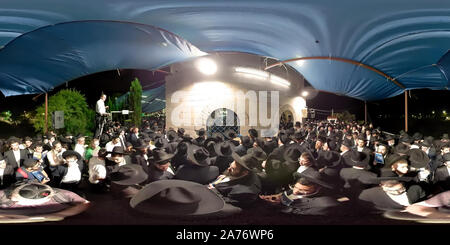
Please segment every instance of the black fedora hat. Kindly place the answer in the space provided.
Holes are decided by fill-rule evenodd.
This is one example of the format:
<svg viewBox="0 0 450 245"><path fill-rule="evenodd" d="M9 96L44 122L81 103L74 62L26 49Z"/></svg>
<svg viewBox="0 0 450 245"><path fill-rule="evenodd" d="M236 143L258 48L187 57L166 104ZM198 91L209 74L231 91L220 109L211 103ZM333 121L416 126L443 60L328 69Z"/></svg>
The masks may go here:
<svg viewBox="0 0 450 245"><path fill-rule="evenodd" d="M211 137L217 140L215 141L218 142L224 141L225 138L223 134L219 132L214 132L216 133L212 133Z"/></svg>
<svg viewBox="0 0 450 245"><path fill-rule="evenodd" d="M262 148L258 147L252 147L247 150L247 154L249 154L254 158L259 161L265 161L267 159L267 155L263 150Z"/></svg>
<svg viewBox="0 0 450 245"><path fill-rule="evenodd" d="M410 163L411 167L418 168L422 168L427 166L430 161L430 159L427 154L423 151L419 149L410 149L407 154L409 158L408 159Z"/></svg>
<svg viewBox="0 0 450 245"><path fill-rule="evenodd" d="M413 143L414 139L407 134L406 133L399 138L399 142L402 142L410 144Z"/></svg>
<svg viewBox="0 0 450 245"><path fill-rule="evenodd" d="M379 177L375 177L369 178L366 180L373 184L380 184L385 181L390 181L392 180L402 182L409 182L414 181L414 177L410 177L402 176L403 177L397 176L383 176Z"/></svg>
<svg viewBox="0 0 450 245"><path fill-rule="evenodd" d="M225 131L224 134L226 138L231 140L232 139L236 138L237 136L236 132L234 130L230 129L229 129Z"/></svg>
<svg viewBox="0 0 450 245"><path fill-rule="evenodd" d="M441 139L444 140L449 140L449 135L450 134L446 133L442 135Z"/></svg>
<svg viewBox="0 0 450 245"><path fill-rule="evenodd" d="M297 127L301 127L301 122L297 121L296 121L294 126Z"/></svg>
<svg viewBox="0 0 450 245"><path fill-rule="evenodd" d="M385 141L395 140L396 139L394 135L388 134L387 134L384 139L385 139Z"/></svg>
<svg viewBox="0 0 450 245"><path fill-rule="evenodd" d="M252 147L254 143L254 141L248 136L242 136L240 137L241 141L241 144L248 148Z"/></svg>
<svg viewBox="0 0 450 245"><path fill-rule="evenodd" d="M138 150L142 150L147 148L148 147L148 143L147 143L143 140L138 140L138 144L137 145L132 148L134 148Z"/></svg>
<svg viewBox="0 0 450 245"><path fill-rule="evenodd" d="M148 214L158 216L172 216L177 217L210 215L218 213L223 210L226 204L223 199L203 185L189 181L179 180L160 180L147 185L136 194L130 201L130 206L137 211Z"/></svg>
<svg viewBox="0 0 450 245"><path fill-rule="evenodd" d="M281 135L280 133L279 138L283 145L287 145L291 140L291 139L288 134L284 133L282 134Z"/></svg>
<svg viewBox="0 0 450 245"><path fill-rule="evenodd" d="M414 133L412 137L414 141L417 141L422 139L423 137L423 135L419 132L415 132L417 133Z"/></svg>
<svg viewBox="0 0 450 245"><path fill-rule="evenodd" d="M128 154L124 149L122 146L115 146L111 152L108 152L108 154L120 154L124 155Z"/></svg>
<svg viewBox="0 0 450 245"><path fill-rule="evenodd" d="M183 128L178 128L177 130L177 134L180 136L184 135L185 131L185 129Z"/></svg>
<svg viewBox="0 0 450 245"><path fill-rule="evenodd" d="M250 171L252 171L252 169L258 165L258 164L257 160L250 155L248 154L241 157L236 153L234 152L233 151L232 156L233 160L238 164Z"/></svg>
<svg viewBox="0 0 450 245"><path fill-rule="evenodd" d="M256 138L258 137L258 131L255 129L249 129L248 132L251 137Z"/></svg>
<svg viewBox="0 0 450 245"><path fill-rule="evenodd" d="M343 160L344 158L344 163L350 166L363 167L365 167L369 165L370 158L368 154L364 152L359 152L355 150L353 150L349 153L351 154L344 154Z"/></svg>
<svg viewBox="0 0 450 245"><path fill-rule="evenodd" d="M77 159L78 160L82 159L81 155L77 152L72 150L67 150L63 152L62 155L62 156L64 159L71 156L75 156Z"/></svg>
<svg viewBox="0 0 450 245"><path fill-rule="evenodd" d="M296 132L295 134L294 132L293 138L297 140L304 140L306 137L306 135L305 135L300 132Z"/></svg>
<svg viewBox="0 0 450 245"><path fill-rule="evenodd" d="M333 151L320 151L316 160L316 163L320 166L337 166L341 163L342 159L341 155L337 152Z"/></svg>
<svg viewBox="0 0 450 245"><path fill-rule="evenodd" d="M195 130L196 134L200 137L205 135L206 133L205 129L203 128L202 128L198 130Z"/></svg>
<svg viewBox="0 0 450 245"><path fill-rule="evenodd" d="M172 141L176 141L178 138L179 137L176 131L172 130L170 130L165 134L167 135L167 139L172 142Z"/></svg>
<svg viewBox="0 0 450 245"><path fill-rule="evenodd" d="M386 160L386 165L389 166L390 166L397 162L401 160L408 160L408 156L406 155L401 155L394 153L395 154L391 154Z"/></svg>
<svg viewBox="0 0 450 245"><path fill-rule="evenodd" d="M399 143L395 148L394 152L398 154L407 154L408 150L409 152L410 147L407 145L403 143Z"/></svg>
<svg viewBox="0 0 450 245"><path fill-rule="evenodd" d="M203 147L208 150L210 157L214 157L217 156L217 155L215 151L216 140L213 138L207 138L203 143Z"/></svg>
<svg viewBox="0 0 450 245"><path fill-rule="evenodd" d="M352 148L353 146L353 145L352 141L348 139L344 139L341 145L343 145L349 148Z"/></svg>
<svg viewBox="0 0 450 245"><path fill-rule="evenodd" d="M293 147L288 147L284 152L283 157L286 162L291 163L295 163L299 164L299 159L302 153L299 148Z"/></svg>
<svg viewBox="0 0 450 245"><path fill-rule="evenodd" d="M154 146L157 148L163 148L167 147L168 143L166 139L163 137L159 137L161 138L157 138L154 142Z"/></svg>
<svg viewBox="0 0 450 245"><path fill-rule="evenodd" d="M293 175L295 180L296 179L303 178L311 182L321 186L328 189L334 189L334 186L326 182L323 178L318 172L310 171L305 171L301 173L297 172L296 171Z"/></svg>
<svg viewBox="0 0 450 245"><path fill-rule="evenodd" d="M187 151L187 158L192 164L200 166L208 166L209 164L209 153L204 147L200 147L195 145L189 145Z"/></svg>
<svg viewBox="0 0 450 245"><path fill-rule="evenodd" d="M127 186L139 184L147 180L148 176L143 169L141 165L133 164L126 164L111 172L109 176L111 180L111 182L116 184L118 185Z"/></svg>
<svg viewBox="0 0 450 245"><path fill-rule="evenodd" d="M215 153L219 156L230 156L233 152L235 148L234 144L233 144L228 141L224 141L226 142L222 142L215 144L214 149L215 147Z"/></svg>
<svg viewBox="0 0 450 245"><path fill-rule="evenodd" d="M170 161L174 156L174 154L171 154L167 153L163 150L155 149L152 153L152 157L150 158L153 162L157 164L162 165Z"/></svg>

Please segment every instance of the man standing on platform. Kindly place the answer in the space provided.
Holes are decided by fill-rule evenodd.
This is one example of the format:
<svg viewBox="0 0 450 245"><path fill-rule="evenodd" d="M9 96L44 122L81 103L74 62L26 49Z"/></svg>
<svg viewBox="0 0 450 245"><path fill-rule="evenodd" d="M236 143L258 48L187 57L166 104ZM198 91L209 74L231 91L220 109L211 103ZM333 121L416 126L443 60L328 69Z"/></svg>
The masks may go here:
<svg viewBox="0 0 450 245"><path fill-rule="evenodd" d="M104 102L105 102L107 96L106 95L102 93L100 99L97 101L96 106L96 116L95 120L96 124L96 129L95 133L94 138L98 138L100 137L100 133L102 129L103 123L102 125L103 120L103 116L105 116L107 115L106 110L108 107L109 106L105 106Z"/></svg>

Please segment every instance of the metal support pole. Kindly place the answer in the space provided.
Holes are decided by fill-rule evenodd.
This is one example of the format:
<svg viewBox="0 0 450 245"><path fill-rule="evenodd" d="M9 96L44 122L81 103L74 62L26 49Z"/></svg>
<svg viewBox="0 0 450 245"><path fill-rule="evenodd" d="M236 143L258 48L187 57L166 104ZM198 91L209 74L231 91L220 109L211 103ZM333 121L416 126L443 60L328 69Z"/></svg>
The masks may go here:
<svg viewBox="0 0 450 245"><path fill-rule="evenodd" d="M48 131L48 93L46 93L45 96L45 132L47 135Z"/></svg>
<svg viewBox="0 0 450 245"><path fill-rule="evenodd" d="M408 96L407 92L408 93L406 89L404 93L405 95L405 132L408 132Z"/></svg>
<svg viewBox="0 0 450 245"><path fill-rule="evenodd" d="M367 121L368 117L367 108L367 103L365 100L365 124L367 124L368 119Z"/></svg>

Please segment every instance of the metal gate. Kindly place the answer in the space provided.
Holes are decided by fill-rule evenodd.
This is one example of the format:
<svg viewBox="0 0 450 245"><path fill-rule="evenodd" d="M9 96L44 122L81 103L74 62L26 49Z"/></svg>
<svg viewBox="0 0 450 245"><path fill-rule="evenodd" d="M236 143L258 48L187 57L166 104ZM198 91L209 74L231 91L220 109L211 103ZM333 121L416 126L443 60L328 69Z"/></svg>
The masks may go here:
<svg viewBox="0 0 450 245"><path fill-rule="evenodd" d="M206 124L207 136L211 136L212 134L217 132L222 134L226 131L230 129L234 131L238 136L240 133L239 119L237 115L234 111L224 108L220 108L215 110L214 110L208 118Z"/></svg>

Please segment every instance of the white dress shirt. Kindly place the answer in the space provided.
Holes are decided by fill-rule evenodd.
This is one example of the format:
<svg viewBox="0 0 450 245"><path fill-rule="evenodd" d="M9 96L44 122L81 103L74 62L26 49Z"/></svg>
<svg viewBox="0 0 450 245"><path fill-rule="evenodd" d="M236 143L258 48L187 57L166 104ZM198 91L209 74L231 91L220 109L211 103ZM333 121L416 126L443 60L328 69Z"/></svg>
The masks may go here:
<svg viewBox="0 0 450 245"><path fill-rule="evenodd" d="M13 150L13 153L16 161L18 165L19 168L20 166L20 149L16 151Z"/></svg>
<svg viewBox="0 0 450 245"><path fill-rule="evenodd" d="M101 99L99 99L96 104L96 112L100 114L104 114L106 113L106 109L104 103L105 102Z"/></svg>
<svg viewBox="0 0 450 245"><path fill-rule="evenodd" d="M403 206L407 206L411 205L407 196L406 192L403 193L399 195L394 195L387 193L386 194L394 201L399 204Z"/></svg>

